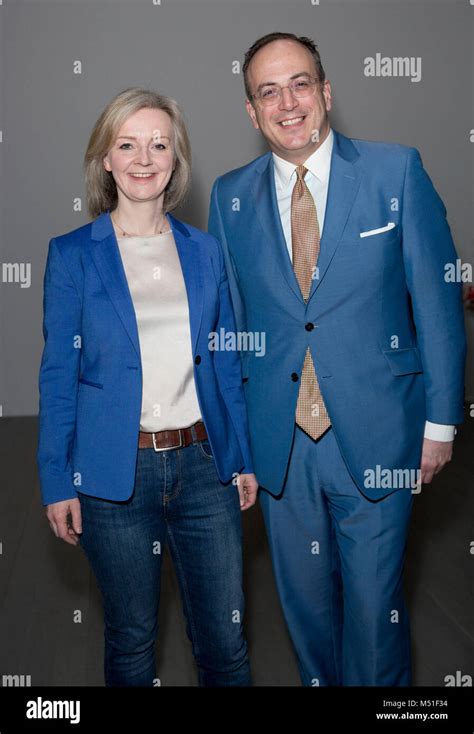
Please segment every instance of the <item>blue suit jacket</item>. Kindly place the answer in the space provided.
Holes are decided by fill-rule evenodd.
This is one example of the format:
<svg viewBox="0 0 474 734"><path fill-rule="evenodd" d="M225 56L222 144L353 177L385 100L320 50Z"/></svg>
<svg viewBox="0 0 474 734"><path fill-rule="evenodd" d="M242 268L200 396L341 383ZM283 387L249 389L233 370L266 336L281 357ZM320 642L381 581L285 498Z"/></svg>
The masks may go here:
<svg viewBox="0 0 474 734"><path fill-rule="evenodd" d="M462 422L465 343L460 283L446 283L444 266L457 258L446 216L446 210L423 167L418 150L399 145L353 140L335 131L327 203L317 273L307 305L304 301L287 251L275 192L273 159L270 152L216 180L212 194L209 229L222 243L227 263L238 330L266 333L266 355L260 358L255 352L242 352L253 458L259 483L276 496L282 489L293 439L299 380L306 350L310 347L319 383L343 457L361 492L376 500L392 490L365 488L366 471L380 469L399 470L419 468L425 420L446 424ZM390 222L396 226L381 233L361 238L360 233L386 226ZM305 329L307 322L316 326L311 332Z"/></svg>
<svg viewBox="0 0 474 734"><path fill-rule="evenodd" d="M131 496L134 486L142 396L142 374L139 341L135 313L109 211L88 224L50 241L44 283L44 349L39 377L40 399L40 425L37 457L43 505L78 496L76 490L105 499L126 500ZM168 215L177 246L188 297L195 382L199 403L220 480L227 483L235 471L253 472L249 443L240 359L237 352L208 350L208 333L214 331L236 331L222 250L215 238Z"/></svg>

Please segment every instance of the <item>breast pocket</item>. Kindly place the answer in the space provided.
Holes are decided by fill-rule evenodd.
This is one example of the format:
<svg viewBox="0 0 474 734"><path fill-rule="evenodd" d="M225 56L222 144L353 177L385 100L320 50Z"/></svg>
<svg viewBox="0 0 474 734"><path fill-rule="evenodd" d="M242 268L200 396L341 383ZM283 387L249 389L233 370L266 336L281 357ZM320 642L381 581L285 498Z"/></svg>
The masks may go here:
<svg viewBox="0 0 474 734"><path fill-rule="evenodd" d="M364 230L359 233L359 241L362 246L368 246L380 244L384 244L386 242L399 240L400 230L399 226L395 224L392 228L387 225L383 227L370 230Z"/></svg>

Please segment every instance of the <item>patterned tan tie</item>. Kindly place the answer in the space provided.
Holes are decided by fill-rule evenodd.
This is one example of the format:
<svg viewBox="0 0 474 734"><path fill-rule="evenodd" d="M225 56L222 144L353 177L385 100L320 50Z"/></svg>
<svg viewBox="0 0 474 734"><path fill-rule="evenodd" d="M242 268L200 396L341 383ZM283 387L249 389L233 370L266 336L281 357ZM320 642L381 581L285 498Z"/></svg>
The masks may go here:
<svg viewBox="0 0 474 734"><path fill-rule="evenodd" d="M297 180L292 192L291 215L293 266L304 300L308 300L320 249L320 235L316 207L312 196L304 180L307 170L302 164L296 168ZM328 429L331 424L320 390L310 351L308 347L305 357L301 378L296 410L296 423L308 434L314 439L318 438Z"/></svg>

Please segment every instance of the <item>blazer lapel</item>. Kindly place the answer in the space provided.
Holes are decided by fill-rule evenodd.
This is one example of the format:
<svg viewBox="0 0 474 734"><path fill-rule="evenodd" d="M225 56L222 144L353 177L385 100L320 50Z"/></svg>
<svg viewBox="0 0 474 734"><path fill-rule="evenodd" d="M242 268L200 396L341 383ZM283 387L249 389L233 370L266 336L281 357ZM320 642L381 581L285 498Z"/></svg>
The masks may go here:
<svg viewBox="0 0 474 734"><path fill-rule="evenodd" d="M313 281L308 302L317 290L334 256L358 190L361 178L358 152L350 140L333 129L334 137L327 200L323 232L321 237L317 276ZM273 159L271 153L262 159L262 166L253 183L253 198L260 223L272 248L271 254L278 259L282 272L289 286L298 299L304 302L288 251L279 213L276 192Z"/></svg>
<svg viewBox="0 0 474 734"><path fill-rule="evenodd" d="M359 164L359 155L354 145L348 138L333 130L334 137L324 225L320 243L320 252L317 265L317 276L313 281L308 302L317 290L334 256L356 197L361 182L361 172Z"/></svg>
<svg viewBox="0 0 474 734"><path fill-rule="evenodd" d="M187 229L181 222L171 215L167 215L175 240L183 274L187 294L189 313L192 348L194 354L200 329L203 311L202 260L201 248L200 244L191 237Z"/></svg>
<svg viewBox="0 0 474 734"><path fill-rule="evenodd" d="M108 210L97 218L92 225L92 239L95 243L91 250L91 254L103 283L139 357L140 353L138 332L134 308L115 234Z"/></svg>
<svg viewBox="0 0 474 734"><path fill-rule="evenodd" d="M269 246L269 256L277 258L282 272L289 286L299 301L304 302L300 287L296 277L288 251L279 213L276 192L273 159L271 153L262 159L262 168L254 178L252 194L255 208L262 228L266 236L265 241Z"/></svg>
<svg viewBox="0 0 474 734"><path fill-rule="evenodd" d="M134 307L113 226L110 217L110 209L97 218L92 224L92 238L94 245L91 249L91 254L106 290L122 322L139 357L140 353L138 330ZM178 220L168 214L167 218L174 236L182 269L188 300L193 353L198 337L202 315L203 297L201 283L201 266L200 249L198 243L191 239L187 230Z"/></svg>

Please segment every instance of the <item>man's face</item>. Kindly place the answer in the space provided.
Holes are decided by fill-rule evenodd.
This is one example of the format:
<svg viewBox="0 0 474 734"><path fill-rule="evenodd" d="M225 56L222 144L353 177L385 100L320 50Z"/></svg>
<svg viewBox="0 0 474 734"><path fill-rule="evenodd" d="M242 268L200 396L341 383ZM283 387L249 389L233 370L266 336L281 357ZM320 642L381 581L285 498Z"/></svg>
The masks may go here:
<svg viewBox="0 0 474 734"><path fill-rule="evenodd" d="M331 108L331 89L328 80L322 86L319 82L309 96L295 97L289 88L284 88L280 97L273 105L264 106L261 100L246 101L247 111L255 128L260 129L273 152L285 159L297 164L303 163L319 146L327 136L329 129L328 113ZM310 52L301 44L292 40L279 40L266 45L256 53L248 68L248 81L252 95L271 83L285 87L293 81L299 78L317 77L314 60Z"/></svg>

